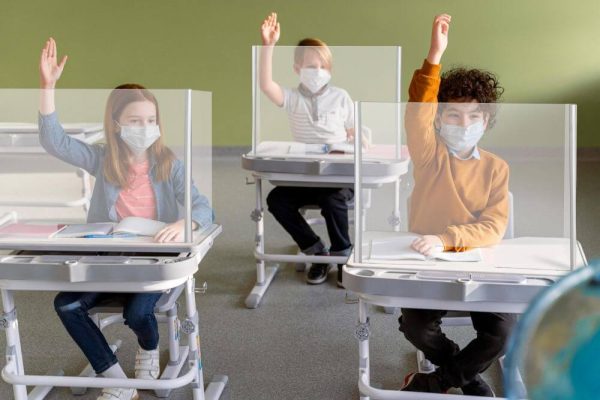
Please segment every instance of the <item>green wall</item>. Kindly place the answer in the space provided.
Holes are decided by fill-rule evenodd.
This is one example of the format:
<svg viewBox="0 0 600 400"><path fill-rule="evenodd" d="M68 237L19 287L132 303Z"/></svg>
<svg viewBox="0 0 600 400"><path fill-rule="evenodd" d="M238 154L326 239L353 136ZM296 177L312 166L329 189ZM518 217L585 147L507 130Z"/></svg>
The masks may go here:
<svg viewBox="0 0 600 400"><path fill-rule="evenodd" d="M444 66L461 65L482 67L496 72L506 88L504 102L554 103L577 103L579 107L579 146L600 147L600 137L597 133L600 83L600 0L561 1L543 0L286 0L95 0L3 0L2 5L0 31L0 88L37 88L39 51L50 34L57 39L60 54L68 54L70 58L59 86L65 88L109 88L123 82L139 82L151 88L189 88L213 91L213 144L223 146L249 145L251 138L251 45L260 43L259 24L269 11L278 11L282 25L281 45L293 45L298 39L308 36L320 37L332 45L401 45L403 49L403 87L407 88L413 70L420 65L427 52L433 15L446 11L453 16L449 47L443 60Z"/></svg>

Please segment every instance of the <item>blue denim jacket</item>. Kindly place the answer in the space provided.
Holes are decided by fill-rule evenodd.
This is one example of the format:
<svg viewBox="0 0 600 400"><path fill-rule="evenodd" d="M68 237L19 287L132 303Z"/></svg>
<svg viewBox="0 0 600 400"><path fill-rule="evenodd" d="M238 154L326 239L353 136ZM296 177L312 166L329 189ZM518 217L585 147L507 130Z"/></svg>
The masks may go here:
<svg viewBox="0 0 600 400"><path fill-rule="evenodd" d="M96 222L119 221L115 206L121 189L105 180L103 169L105 151L104 146L99 144L91 145L70 137L65 132L58 119L57 112L46 115L40 115L38 120L40 136L40 143L47 152L63 161L86 170L96 178L87 219L88 222ZM170 178L165 181L156 181L154 160L150 160L150 177L156 201L157 213L157 219L167 223L172 223L184 217L183 205L185 188L183 163L178 159L173 162ZM202 227L210 225L214 219L214 215L207 198L199 193L196 187L192 184L192 219Z"/></svg>

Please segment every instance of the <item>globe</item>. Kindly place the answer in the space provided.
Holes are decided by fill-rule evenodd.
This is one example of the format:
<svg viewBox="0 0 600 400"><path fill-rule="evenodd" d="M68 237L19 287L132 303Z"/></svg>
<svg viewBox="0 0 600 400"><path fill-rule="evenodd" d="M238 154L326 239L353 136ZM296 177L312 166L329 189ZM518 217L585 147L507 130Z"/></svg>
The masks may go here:
<svg viewBox="0 0 600 400"><path fill-rule="evenodd" d="M510 399L527 398L531 400L568 400L572 399L583 400L600 399L600 261L595 261L588 267L578 268L541 292L532 302L521 318L510 338L507 351L505 381L506 396Z"/></svg>

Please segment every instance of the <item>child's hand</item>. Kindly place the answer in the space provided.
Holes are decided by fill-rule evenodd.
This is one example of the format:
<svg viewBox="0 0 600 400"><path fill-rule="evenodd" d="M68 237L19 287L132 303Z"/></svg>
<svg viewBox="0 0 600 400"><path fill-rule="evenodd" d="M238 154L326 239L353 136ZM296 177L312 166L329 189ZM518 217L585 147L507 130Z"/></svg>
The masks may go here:
<svg viewBox="0 0 600 400"><path fill-rule="evenodd" d="M412 248L417 251L426 256L430 256L438 252L442 251L444 247L443 243L439 237L435 235L424 235L423 237L415 240L411 245Z"/></svg>
<svg viewBox="0 0 600 400"><path fill-rule="evenodd" d="M280 37L280 25L277 21L277 14L273 12L264 20L261 26L261 33L263 45L267 46L271 46L276 44Z"/></svg>
<svg viewBox="0 0 600 400"><path fill-rule="evenodd" d="M40 84L42 89L50 89L54 88L62 73L68 57L65 55L58 65L57 60L57 51L55 39L51 38L46 42L45 46L42 50L40 60Z"/></svg>
<svg viewBox="0 0 600 400"><path fill-rule="evenodd" d="M429 53L426 60L431 64L440 64L442 56L448 45L448 33L451 20L451 16L447 14L442 14L435 17L432 30L431 43Z"/></svg>
<svg viewBox="0 0 600 400"><path fill-rule="evenodd" d="M166 226L158 232L154 237L154 241L162 243L176 241L182 241L184 233L185 225L185 221L186 220L182 219Z"/></svg>
<svg viewBox="0 0 600 400"><path fill-rule="evenodd" d="M166 226L158 232L154 237L154 241L162 243L169 242L177 241L178 242L183 241L185 228L185 219L181 219ZM192 221L192 229L198 229L198 224L194 221Z"/></svg>

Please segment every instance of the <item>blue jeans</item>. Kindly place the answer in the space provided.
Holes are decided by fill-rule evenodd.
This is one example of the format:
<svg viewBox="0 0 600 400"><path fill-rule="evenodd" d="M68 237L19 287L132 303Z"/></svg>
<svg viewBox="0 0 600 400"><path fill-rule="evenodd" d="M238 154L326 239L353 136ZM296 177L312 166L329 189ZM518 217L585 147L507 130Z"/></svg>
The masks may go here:
<svg viewBox="0 0 600 400"><path fill-rule="evenodd" d="M70 335L84 353L97 374L100 374L118 362L101 331L89 316L88 311L94 307L117 303L124 306L123 313L125 324L129 326L137 336L139 345L145 350L153 350L157 348L159 336L157 323L154 313L154 308L162 293L105 293L83 292L59 292L54 301L54 307L63 324Z"/></svg>

